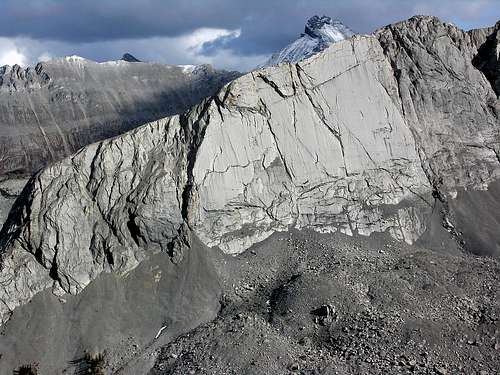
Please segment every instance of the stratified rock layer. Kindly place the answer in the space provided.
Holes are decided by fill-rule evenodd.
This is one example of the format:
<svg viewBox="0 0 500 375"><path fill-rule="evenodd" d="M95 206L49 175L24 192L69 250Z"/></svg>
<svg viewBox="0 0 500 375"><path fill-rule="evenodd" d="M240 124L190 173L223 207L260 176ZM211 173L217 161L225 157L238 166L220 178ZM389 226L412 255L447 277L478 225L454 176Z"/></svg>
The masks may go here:
<svg viewBox="0 0 500 375"><path fill-rule="evenodd" d="M472 62L496 29L466 33L433 17L417 17L377 32L374 36L358 36L336 44L304 62L255 71L228 84L218 94L184 114L153 122L119 137L88 146L76 154L39 172L30 182L1 233L2 259L0 313L7 320L9 312L42 290L53 286L55 292L77 294L103 271L126 273L152 253L166 251L178 262L189 230L194 232L208 246L218 246L227 253L238 253L275 232L294 227L326 232L360 233L388 232L394 237L412 244L436 224L463 248L474 235L462 214L458 228L454 212L461 207L453 202L459 191L486 189L499 175L498 100L490 80ZM491 254L499 255L494 246Z"/></svg>

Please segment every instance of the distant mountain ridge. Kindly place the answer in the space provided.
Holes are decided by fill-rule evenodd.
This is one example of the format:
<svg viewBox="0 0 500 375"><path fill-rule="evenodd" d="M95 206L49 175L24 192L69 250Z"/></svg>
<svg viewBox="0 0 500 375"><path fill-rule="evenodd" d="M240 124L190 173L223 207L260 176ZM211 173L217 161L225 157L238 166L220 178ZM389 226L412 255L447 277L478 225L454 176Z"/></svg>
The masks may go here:
<svg viewBox="0 0 500 375"><path fill-rule="evenodd" d="M187 69L175 65L141 62L130 54L125 54L122 59L100 63L77 56L70 56L39 63L35 67L5 66L0 68L0 147L5 155L4 161L0 166L0 176L13 173L28 175L49 163L56 161L90 143L115 136L146 122L185 111L205 97L212 95L226 83L239 76L239 73L217 70L207 64Z"/></svg>
<svg viewBox="0 0 500 375"><path fill-rule="evenodd" d="M270 59L263 66L272 66L287 62L290 63L296 63L322 51L332 44L351 37L356 34L351 29L338 20L335 20L327 16L319 16L315 15L308 20L306 24L304 33L296 40L278 52L272 55Z"/></svg>

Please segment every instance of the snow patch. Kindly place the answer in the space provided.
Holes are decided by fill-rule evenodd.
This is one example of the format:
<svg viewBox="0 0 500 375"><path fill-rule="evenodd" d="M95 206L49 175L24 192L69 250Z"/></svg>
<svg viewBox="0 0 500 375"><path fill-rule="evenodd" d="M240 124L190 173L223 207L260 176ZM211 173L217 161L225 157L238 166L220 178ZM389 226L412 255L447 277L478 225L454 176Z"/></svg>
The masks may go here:
<svg viewBox="0 0 500 375"><path fill-rule="evenodd" d="M121 66L130 64L129 62L121 60L109 60L111 61L107 61L99 63L100 65L117 66Z"/></svg>
<svg viewBox="0 0 500 375"><path fill-rule="evenodd" d="M195 65L176 65L183 70L183 73L191 73L195 70L197 66Z"/></svg>
<svg viewBox="0 0 500 375"><path fill-rule="evenodd" d="M168 327L166 326L162 326L164 327L161 327L155 337L155 340L158 339L163 331L164 330Z"/></svg>
<svg viewBox="0 0 500 375"><path fill-rule="evenodd" d="M86 61L86 59L80 56L74 55L70 55L72 56L66 56L63 58L64 60L69 62Z"/></svg>

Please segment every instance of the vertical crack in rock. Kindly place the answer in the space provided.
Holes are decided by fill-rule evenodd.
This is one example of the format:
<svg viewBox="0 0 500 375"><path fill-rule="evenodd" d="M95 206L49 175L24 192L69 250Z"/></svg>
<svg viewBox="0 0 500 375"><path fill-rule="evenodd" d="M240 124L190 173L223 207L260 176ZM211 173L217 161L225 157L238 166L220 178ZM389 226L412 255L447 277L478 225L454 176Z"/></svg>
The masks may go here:
<svg viewBox="0 0 500 375"><path fill-rule="evenodd" d="M300 83L303 88L304 92L315 112L317 116L330 133L333 135L340 145L346 176L349 176L349 172L347 166L345 158L345 151L344 146L341 135L340 127L338 124L337 129L331 127L326 118L323 109L320 105L316 104L311 95L308 88L303 80L303 75L307 76L309 80L311 79L300 65L297 63L295 66L298 78Z"/></svg>
<svg viewBox="0 0 500 375"><path fill-rule="evenodd" d="M184 139L187 144L187 181L183 189L181 213L184 220L187 226L190 227L189 207L192 199L193 190L195 187L194 177L193 173L199 149L204 138L205 134L210 118L209 108L215 99L212 98L205 101L201 110L196 119L191 125L187 117L183 114L180 118L181 129L184 133Z"/></svg>
<svg viewBox="0 0 500 375"><path fill-rule="evenodd" d="M259 78L264 82L270 86L281 98L285 99L290 97L294 95L285 95L281 90L278 85L263 74L261 73L260 73L256 75Z"/></svg>
<svg viewBox="0 0 500 375"><path fill-rule="evenodd" d="M278 139L273 129L271 122L271 114L269 110L267 108L264 102L260 99L261 103L264 107L267 113L266 123L271 134L272 135L275 146L286 173L292 182L294 181L295 177L293 173L290 168L289 168L286 160L285 157L282 152L279 144Z"/></svg>

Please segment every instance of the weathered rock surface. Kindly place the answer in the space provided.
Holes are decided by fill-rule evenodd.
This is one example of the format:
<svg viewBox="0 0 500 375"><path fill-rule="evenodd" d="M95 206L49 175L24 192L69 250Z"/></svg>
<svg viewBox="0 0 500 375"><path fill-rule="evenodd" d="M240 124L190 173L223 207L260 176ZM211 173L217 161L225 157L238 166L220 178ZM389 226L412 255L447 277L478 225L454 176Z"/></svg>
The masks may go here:
<svg viewBox="0 0 500 375"><path fill-rule="evenodd" d="M79 292L102 272L113 270L124 272L131 270L147 257L143 244L157 251L168 251L167 245L176 235L183 222L182 213L182 188L187 182L186 166L188 129L180 126L179 117L175 116L134 130L123 136L88 146L75 155L51 166L32 178L21 200L11 213L11 217L17 224L11 225L7 222L0 240L2 245L11 248L2 252L2 303L4 311L30 299L37 292L53 285L64 292L75 294Z"/></svg>
<svg viewBox="0 0 500 375"><path fill-rule="evenodd" d="M355 37L350 40L335 44L325 52L302 63L253 72L232 83L216 100L219 112L212 116L193 169L196 197L191 211L193 226L207 244L220 246L226 252L240 252L259 239L263 239L275 230L284 230L289 226L329 231L357 232L368 235L373 231L392 230L395 235L412 242L423 228L412 207L427 205L422 198L430 189L427 179L421 168L413 138L404 118L391 97L397 90L395 78L378 42L374 37ZM409 208L383 209L391 205L395 207L404 201L413 202ZM401 226L402 220L409 222Z"/></svg>
<svg viewBox="0 0 500 375"><path fill-rule="evenodd" d="M471 33L466 33L450 24L443 24L437 18L421 17L387 27L376 34L392 66L398 84L397 99L406 120L414 135L423 164L424 170L433 184L438 184L447 190L462 187L486 188L490 181L498 177L498 156L499 144L498 113L494 108L497 98L485 76L471 63L479 50Z"/></svg>
<svg viewBox="0 0 500 375"><path fill-rule="evenodd" d="M427 231L437 210L440 223L463 248L467 224L458 229L451 202L459 190L485 189L499 176L498 100L487 77L472 62L491 35L465 32L431 17L417 17L377 32L374 36L358 36L338 43L302 63L258 70L231 82L213 97L184 114L153 122L116 138L88 146L76 154L41 171L31 180L1 233L2 265L0 299L0 313L5 321L13 309L29 301L37 292L52 287L56 293L77 294L103 271L128 272L151 254L165 250L178 262L182 257L181 245L190 229L208 246L219 246L225 253L238 253L273 233L293 227L328 232L360 233L388 232L395 238L412 244Z"/></svg>

